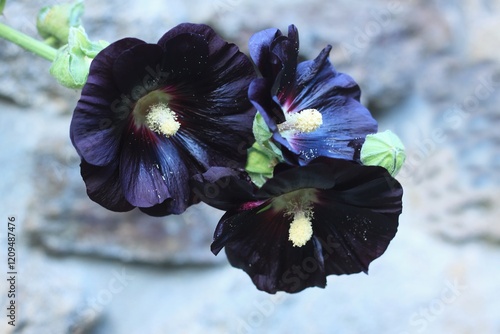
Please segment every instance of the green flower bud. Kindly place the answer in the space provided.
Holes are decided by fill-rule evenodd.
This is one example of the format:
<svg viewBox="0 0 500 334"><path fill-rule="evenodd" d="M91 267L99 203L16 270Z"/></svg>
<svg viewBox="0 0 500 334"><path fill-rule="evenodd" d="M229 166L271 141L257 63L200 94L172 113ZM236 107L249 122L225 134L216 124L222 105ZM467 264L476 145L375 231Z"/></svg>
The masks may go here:
<svg viewBox="0 0 500 334"><path fill-rule="evenodd" d="M37 22L36 24L39 35L45 39L46 43L56 48L58 48L68 43L70 27L77 27L81 25L81 17L84 11L84 5L82 0L79 0L72 4L63 4L43 7L40 11L37 17Z"/></svg>
<svg viewBox="0 0 500 334"><path fill-rule="evenodd" d="M3 14L3 11L5 7L6 1L7 0L0 0L0 15Z"/></svg>
<svg viewBox="0 0 500 334"><path fill-rule="evenodd" d="M367 135L364 143L361 149L361 161L364 165L373 166L380 166L386 168L391 175L394 176L399 172L406 158L405 148L399 137L389 130L379 133Z"/></svg>
<svg viewBox="0 0 500 334"><path fill-rule="evenodd" d="M103 40L96 43L91 42L85 32L83 26L76 28L70 27L68 40L68 44L59 49L55 59L50 68L50 72L57 80L60 84L66 87L78 89L83 87L86 82L88 75L91 61L99 52L109 44Z"/></svg>

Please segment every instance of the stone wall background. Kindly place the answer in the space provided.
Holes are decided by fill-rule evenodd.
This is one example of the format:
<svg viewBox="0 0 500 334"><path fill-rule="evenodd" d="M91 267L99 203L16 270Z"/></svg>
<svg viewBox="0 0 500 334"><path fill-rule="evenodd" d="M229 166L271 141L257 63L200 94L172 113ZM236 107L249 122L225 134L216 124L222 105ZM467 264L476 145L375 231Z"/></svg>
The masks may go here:
<svg viewBox="0 0 500 334"><path fill-rule="evenodd" d="M129 35L153 42L176 24L187 21L210 24L229 41L237 43L245 52L249 36L262 29L274 26L285 31L291 22L299 28L302 57L313 58L327 43L334 46L331 59L339 70L351 74L362 86L363 100L379 121L381 130L388 128L396 132L407 146L408 161L398 178L405 186L404 205L399 231L385 255L371 264L370 275L329 277L327 289L309 289L296 295L277 294L273 296L257 291L244 272L229 267L224 255L213 257L208 247L213 229L221 212L200 206L179 217L158 219L134 213L118 214L108 212L87 199L78 168L78 160L68 138L69 121L79 93L58 86L48 73L48 63L0 39L0 211L3 216L16 215L18 240L18 325L15 332L2 318L0 332L11 333L332 333L500 333L498 286L500 274L500 148L500 93L500 0L359 1L279 0L264 3L247 0L109 1L87 0L84 22L90 38L112 41ZM38 8L58 1L9 0L1 21L35 37L35 18ZM0 304L5 305L6 293L1 292Z"/></svg>

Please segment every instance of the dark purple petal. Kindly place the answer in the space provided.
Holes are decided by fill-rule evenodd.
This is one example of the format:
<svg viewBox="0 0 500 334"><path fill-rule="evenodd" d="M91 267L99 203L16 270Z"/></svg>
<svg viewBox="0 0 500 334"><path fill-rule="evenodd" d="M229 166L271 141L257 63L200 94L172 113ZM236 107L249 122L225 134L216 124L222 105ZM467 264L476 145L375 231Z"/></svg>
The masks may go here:
<svg viewBox="0 0 500 334"><path fill-rule="evenodd" d="M163 203L155 205L151 207L143 208L139 208L139 210L145 213L150 216L157 217L163 217L172 214L172 208L170 204L172 203L173 199L172 198L165 200Z"/></svg>
<svg viewBox="0 0 500 334"><path fill-rule="evenodd" d="M313 227L315 236L320 237L324 240L330 242L331 246L324 254L326 271L327 275L334 274L349 274L368 271L369 264L384 253L397 231L397 215L393 217L374 212L368 209L364 209L336 203L332 205L319 205L314 208L314 218Z"/></svg>
<svg viewBox="0 0 500 334"><path fill-rule="evenodd" d="M186 76L182 76L175 80L173 79L173 86L168 88L168 93L172 94L171 107L177 114L183 114L188 118L194 119L200 115L217 117L246 113L251 107L247 94L248 86L255 76L251 65L247 57L240 53L234 53L238 50L232 47L226 48L230 56L224 64L224 66L217 64L217 69L214 63L219 62L228 56L219 52L220 58L214 59L209 59L209 64L203 68L203 71L199 77L193 78Z"/></svg>
<svg viewBox="0 0 500 334"><path fill-rule="evenodd" d="M158 135L144 128L136 131L129 131L124 137L123 146L120 163L120 174L125 196L130 203L141 208L151 207L162 203L167 200L172 199L170 205L177 214L183 212L190 204L190 189L188 183L191 172L188 167L192 167L174 141L173 137L169 138Z"/></svg>
<svg viewBox="0 0 500 334"><path fill-rule="evenodd" d="M126 50L145 42L132 38L126 38L113 43L100 52L91 63L90 72L86 85L82 88L82 94L74 112L70 128L70 137L79 155L92 165L104 166L117 158L122 131L125 121L132 109L126 102L120 100L120 91L115 83L112 70L114 61Z"/></svg>
<svg viewBox="0 0 500 334"><path fill-rule="evenodd" d="M337 72L328 60L328 55L332 47L326 47L315 60L302 62L297 69L297 81L280 81L280 90L288 89L288 92L278 99L283 110L276 108L270 109L271 105L275 104L265 97L265 87L260 87L259 91L249 98L259 100L260 110L269 126L274 124L271 119L277 119L279 114L285 112L299 112L305 109L316 109L323 115L323 125L315 131L308 133L279 133L274 129L274 139L292 153L300 156L300 163L305 164L319 156L346 159L354 159L355 148L351 143L356 140L363 140L369 134L377 132L377 123L368 110L359 103L360 92L359 87L350 76Z"/></svg>
<svg viewBox="0 0 500 334"><path fill-rule="evenodd" d="M164 48L165 58L162 68L166 71L174 74L184 74L176 79L181 83L187 83L188 79L202 79L203 83L212 82L211 87L216 88L225 85L230 85L224 89L228 89L233 93L238 92L238 88L226 81L234 81L247 80L246 88L249 82L247 76L253 77L255 75L250 62L246 56L240 52L237 46L231 43L228 43L215 33L213 29L206 25L185 23L179 25L168 32L159 40L158 44ZM202 87L200 82L198 87ZM189 82L192 84L196 82Z"/></svg>
<svg viewBox="0 0 500 334"><path fill-rule="evenodd" d="M191 204L198 202L188 183L191 176L204 172L212 166L243 168L246 161L247 149L254 141L251 129L255 112L247 96L248 86L255 77L254 69L249 59L233 44L227 43L206 25L181 24L165 34L156 45L133 39L127 39L114 43L99 54L93 62L88 81L74 115L71 130L71 139L81 157L86 159L90 165L106 166L113 163L116 169L115 174L101 176L102 183L107 178L120 185L111 193L117 195L119 190L128 203L151 215L180 214ZM168 107L176 114L180 127L176 134L169 138L150 131L142 118L132 112L136 101L152 91L158 91L143 102L151 103L164 92L168 98ZM106 200L104 192L94 197ZM139 111L144 113L149 110L145 107Z"/></svg>
<svg viewBox="0 0 500 334"><path fill-rule="evenodd" d="M116 85L121 92L130 97L133 102L137 100L156 88L155 80L157 80L156 74L162 62L163 55L162 48L155 44L148 44L144 43L133 47L121 53L113 64L113 73Z"/></svg>
<svg viewBox="0 0 500 334"><path fill-rule="evenodd" d="M402 197L403 191L401 186L383 167L352 165L351 169L342 173L336 172L335 187L317 193L318 200L314 208L314 219L313 224L314 234L329 242L333 241L336 246L325 253L325 264L327 274L348 274L362 271L367 272L369 263L384 253L389 243L395 235L398 227L398 218L402 211Z"/></svg>
<svg viewBox="0 0 500 334"><path fill-rule="evenodd" d="M168 40L162 45L164 49L164 59L161 68L165 74L169 75L168 82L174 85L188 81L195 80L201 76L207 67L208 59L208 54L209 48L204 36L195 34L183 34L174 37Z"/></svg>
<svg viewBox="0 0 500 334"><path fill-rule="evenodd" d="M342 172L344 168L349 168L356 165L352 163L342 160L320 158L305 166L293 166L283 163L277 165L274 170L274 176L265 183L258 192L259 196L275 197L301 189L310 188L327 189L335 186L337 174ZM338 166L338 170L334 167Z"/></svg>
<svg viewBox="0 0 500 334"><path fill-rule="evenodd" d="M252 103L262 115L273 135L274 142L280 144L285 161L292 164L297 163L304 165L320 156L358 161L360 147L366 135L377 132L377 123L366 108L359 103L360 89L356 82L348 75L337 72L328 59L332 46L325 47L314 60L303 62L297 65L299 43L297 30L293 25L289 27L288 36L284 36L277 30L265 30L253 36L250 45L251 54L261 70L271 73L253 81L249 88L249 97ZM286 121L285 113L296 113L306 109L317 109L323 116L323 125L318 129L309 133L298 133L291 130L280 133L277 125Z"/></svg>
<svg viewBox="0 0 500 334"><path fill-rule="evenodd" d="M264 210L270 202L266 202L251 210L238 212L228 212L222 218L215 232L212 250L216 255L224 246L229 261L233 266L244 270L251 278L258 289L271 293L279 291L286 291L292 293L298 292L308 287L315 286L325 287L326 279L321 252L321 247L314 239L302 247L293 247L288 240L289 221L290 217L284 217L283 212L275 211L271 209Z"/></svg>
<svg viewBox="0 0 500 334"><path fill-rule="evenodd" d="M270 81L262 78L257 78L251 82L248 91L248 95L250 100L254 106L261 114L270 130L274 132L278 131L277 124L281 123L285 121L285 117L280 105L273 101L272 97L270 93L271 89L271 85Z"/></svg>
<svg viewBox="0 0 500 334"><path fill-rule="evenodd" d="M276 96L279 101L290 99L292 97L297 93L295 92L296 88L293 84L296 80L297 69L299 48L298 31L292 24L289 28L289 37L281 36L276 38L271 45L271 52L278 57L282 66L282 70L277 75L271 92L273 96ZM285 101L285 107L289 102Z"/></svg>
<svg viewBox="0 0 500 334"><path fill-rule="evenodd" d="M161 217L166 216L172 214L180 214L184 212L186 208L177 206L177 202L172 198L164 201L163 203L155 205L151 207L143 208L138 208L143 212L151 216L157 217ZM190 205L199 203L200 201L195 195L187 201L191 204Z"/></svg>
<svg viewBox="0 0 500 334"><path fill-rule="evenodd" d="M85 182L89 198L110 210L118 212L124 212L132 210L134 207L125 199L119 176L119 169L116 163L106 166L95 166L88 163L83 159L80 166L81 168L81 175Z"/></svg>
<svg viewBox="0 0 500 334"><path fill-rule="evenodd" d="M208 46L208 55L211 56L218 53L225 47L229 44L219 36L218 36L212 28L207 25L203 24L182 23L171 29L162 36L158 42L159 45L165 48L169 41L180 36L199 36L204 38L202 39L206 41L204 44Z"/></svg>
<svg viewBox="0 0 500 334"><path fill-rule="evenodd" d="M271 43L278 37L283 35L279 29L270 28L272 29L267 29L254 34L249 41L249 52L252 59L257 66L261 74L265 78L272 78L274 79L278 72L282 69L282 65L278 57L271 52Z"/></svg>
<svg viewBox="0 0 500 334"><path fill-rule="evenodd" d="M178 114L181 125L180 131L176 134L176 138L184 148L187 154L191 156L197 161L206 169L212 166L226 166L234 168L240 167L243 168L246 162L247 154L247 148L253 144L254 138L251 132L251 127L255 112L253 110L235 115L221 115L217 118L209 115L204 114L193 109L190 114L186 114L186 110Z"/></svg>
<svg viewBox="0 0 500 334"><path fill-rule="evenodd" d="M191 183L194 189L195 195L204 202L216 208L223 210L232 210L241 207L245 203L257 200L255 193L257 188L249 179L248 175L244 172L238 171L230 168L220 167L212 167L204 173L193 176Z"/></svg>
<svg viewBox="0 0 500 334"><path fill-rule="evenodd" d="M291 104L288 109L298 111L305 109L309 106L319 101L340 96L346 98L352 98L359 101L361 92L359 87L353 78L343 73L337 72L334 67L330 62L328 58L331 50L331 45L321 51L317 58L311 61L305 61L299 64L297 70L297 80L293 83L296 93Z"/></svg>
<svg viewBox="0 0 500 334"><path fill-rule="evenodd" d="M347 193L342 193L343 196L347 196L351 202L354 201L353 193L362 196L356 202L359 207L364 207L372 202L366 202L369 196L373 202L381 201L385 205L392 203L391 207L399 214L401 211L401 205L402 187L384 168L373 166L364 166L348 160L321 157L311 161L307 166L291 166L284 163L276 165L273 178L269 179L261 188L258 193L260 198L267 197L274 197L300 189L311 188L327 190L343 191L345 189L357 189L356 192ZM387 198L391 198L389 202L385 202ZM337 199L343 201L342 196ZM366 196L362 197L364 191ZM379 198L379 196L384 196L384 198Z"/></svg>
<svg viewBox="0 0 500 334"><path fill-rule="evenodd" d="M364 140L367 134L376 133L378 127L377 123L368 110L356 100L349 98L337 97L324 101L323 106L317 106L317 110L323 115L323 124L315 131L308 133L299 133L274 135L275 140L288 149L299 156L300 164L306 164L310 161L320 156L343 159L354 160L355 147L350 143L355 140Z"/></svg>
<svg viewBox="0 0 500 334"><path fill-rule="evenodd" d="M324 287L326 283L326 276L332 274L349 274L363 271L367 273L369 264L384 253L397 230L398 218L402 209L402 187L383 167L364 166L347 160L325 158L314 159L307 166L290 166L282 163L275 168L274 177L266 182L254 196L254 200L243 203L237 208L232 208L221 219L214 234L214 241L211 248L215 255L224 247L231 265L246 271L259 289L272 293L278 291L297 292L312 286ZM314 189L314 199L310 204L313 234L312 238L300 247L295 247L288 239L292 216L282 206L282 199L274 203L277 197L294 192L301 189ZM219 179L221 172L208 176L204 179L213 182ZM220 195L220 201L230 201L226 195Z"/></svg>

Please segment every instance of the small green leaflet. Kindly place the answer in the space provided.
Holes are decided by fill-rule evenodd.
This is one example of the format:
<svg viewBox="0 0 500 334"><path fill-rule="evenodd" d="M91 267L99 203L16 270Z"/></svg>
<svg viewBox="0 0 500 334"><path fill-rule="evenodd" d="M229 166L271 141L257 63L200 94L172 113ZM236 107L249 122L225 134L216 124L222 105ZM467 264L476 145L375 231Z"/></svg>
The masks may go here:
<svg viewBox="0 0 500 334"><path fill-rule="evenodd" d="M283 160L283 157L280 148L272 142L271 143L272 134L260 113L257 113L254 120L253 127L253 131L256 141L251 148L248 149L248 154L246 170L254 183L260 187L264 184L267 179L272 177L274 166Z"/></svg>

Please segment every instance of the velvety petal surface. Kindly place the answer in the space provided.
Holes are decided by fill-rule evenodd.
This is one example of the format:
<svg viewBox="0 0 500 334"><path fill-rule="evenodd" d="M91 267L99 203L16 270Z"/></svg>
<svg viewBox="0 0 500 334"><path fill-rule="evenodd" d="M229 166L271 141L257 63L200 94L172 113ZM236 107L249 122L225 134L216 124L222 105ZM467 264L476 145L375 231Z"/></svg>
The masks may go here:
<svg viewBox="0 0 500 334"><path fill-rule="evenodd" d="M120 174L125 196L130 203L141 208L151 207L163 203L167 200L172 200L171 204L174 213L182 213L190 204L190 189L188 183L191 174L197 170L177 147L174 139L160 136L144 128L138 131L128 131L124 139L120 163Z"/></svg>
<svg viewBox="0 0 500 334"><path fill-rule="evenodd" d="M352 173L337 174L336 184L333 188L317 192L318 199L314 207L314 219L313 224L314 234L321 237L325 240L333 240L337 246L325 253L325 265L327 274L346 274L368 271L368 265L375 259L382 255L397 232L398 218L402 211L402 197L403 191L401 186L383 167L358 166L352 169Z"/></svg>
<svg viewBox="0 0 500 334"><path fill-rule="evenodd" d="M250 49L252 57L262 72L263 78L255 79L249 87L249 97L253 105L262 115L273 135L274 141L282 145L284 159L290 163L298 163L303 165L320 156L354 160L359 159L359 149L366 135L377 132L377 123L366 108L359 103L361 93L358 85L351 77L336 70L329 60L331 46L325 47L315 59L297 64L299 43L297 30L292 24L289 28L288 36L283 36L278 30L265 30L254 35L251 40ZM292 129L280 132L277 125L286 121L286 115L300 112L306 109L316 109L322 114L323 123L317 130L307 133L301 133Z"/></svg>
<svg viewBox="0 0 500 334"><path fill-rule="evenodd" d="M285 96L285 98L291 98L291 104L286 105L286 100L280 101L285 105L288 111L299 111L304 109L316 100L323 100L339 96L347 98L352 98L359 101L361 92L359 87L352 77L346 74L338 72L334 67L329 60L329 54L331 50L331 46L326 46L314 60L305 61L300 63L297 68L296 82L281 82L280 86L289 85L295 86L295 95L292 97Z"/></svg>
<svg viewBox="0 0 500 334"><path fill-rule="evenodd" d="M350 76L337 72L327 58L331 47L326 47L315 60L302 62L297 69L297 78L295 82L285 81L280 82L280 87L294 86L287 90L292 93L283 94L278 98L284 112L294 113L307 109L316 109L323 115L323 124L315 131L308 133L302 133L290 131L275 134L275 140L292 152L299 155L300 164L306 164L313 159L320 156L353 160L356 148L349 144L354 140L364 139L367 134L376 133L378 128L377 123L366 108L359 103L360 93L359 87Z"/></svg>
<svg viewBox="0 0 500 334"><path fill-rule="evenodd" d="M216 166L243 167L246 161L247 155L247 148L250 147L254 140L251 130L251 125L256 111L250 109L246 112L233 115L221 115L217 117L214 115L207 115L195 108L189 108L188 110L185 105L183 111L177 113L182 126L179 131L175 136L179 144L179 148L198 161L201 166L206 169L212 166ZM179 110L180 106L172 104L173 109Z"/></svg>
<svg viewBox="0 0 500 334"><path fill-rule="evenodd" d="M111 44L99 53L91 63L89 76L86 85L83 87L81 97L76 106L70 126L70 137L79 155L89 163L95 165L104 166L117 159L122 131L131 108L120 100L121 93L115 81L113 74L113 66L117 58L125 51L138 45L145 44L140 39L126 38Z"/></svg>
<svg viewBox="0 0 500 334"><path fill-rule="evenodd" d="M163 51L160 45L143 43L135 46L126 50L119 55L113 65L113 75L116 85L120 91L134 102L156 88L156 75L155 71L160 67L163 60Z"/></svg>
<svg viewBox="0 0 500 334"><path fill-rule="evenodd" d="M276 293L277 291L298 292L307 287L314 286L325 287L326 279L321 251L321 246L312 240L302 247L293 247L288 240L288 233L290 222L290 217L285 217L282 212L269 209L265 209L271 202L266 202L251 210L236 212L227 212L222 218L215 232L212 250L216 255L224 245L229 262L234 266L244 270L251 278L258 289L271 293ZM304 266L308 268L306 273Z"/></svg>
<svg viewBox="0 0 500 334"><path fill-rule="evenodd" d="M280 61L281 67L282 67L274 79L275 79L272 90L272 95L278 97L278 98L294 96L296 88L293 84L296 80L299 48L298 32L295 26L289 26L288 37L283 36L279 36L271 43L271 51Z"/></svg>
<svg viewBox="0 0 500 334"><path fill-rule="evenodd" d="M88 163L83 159L80 166L81 168L81 174L86 186L89 198L98 203L107 209L114 211L120 212L131 211L134 207L125 198L121 184L119 174L119 169L117 163L113 163L107 166L95 166Z"/></svg>
<svg viewBox="0 0 500 334"><path fill-rule="evenodd" d="M266 182L255 196L260 199L244 203L236 209L232 209L223 216L216 228L212 250L216 255L224 246L231 264L246 271L259 289L272 293L278 291L297 292L312 286L324 287L326 283L326 276L332 274L349 274L363 271L367 273L370 262L382 255L397 231L399 216L402 210L402 187L383 167L363 166L348 160L332 159L323 157L314 160L306 166L290 166L282 163L276 167L274 177ZM283 194L287 195L301 189L314 190L314 199L311 204L313 237L303 246L295 248L288 238L292 217L284 211L282 200L278 200ZM221 196L220 201L231 201L227 197Z"/></svg>
<svg viewBox="0 0 500 334"><path fill-rule="evenodd" d="M326 248L324 253L326 274L349 274L361 272L367 273L369 264L384 253L397 231L398 221L397 215L393 217L378 213L368 209L338 203L332 204L331 198L326 205L315 205L314 212L313 230L316 236L333 243L332 247ZM321 198L325 200L326 196Z"/></svg>
<svg viewBox="0 0 500 334"><path fill-rule="evenodd" d="M249 59L234 45L223 40L208 25L184 23L175 27L165 34L157 44L149 44L136 39L125 39L112 44L98 55L92 64L90 76L74 114L71 129L71 139L81 157L91 166L104 166L113 165L113 172L99 171L100 183L94 186L93 197L106 202L102 204L109 207L118 206L123 200L151 215L181 214L189 205L199 202L189 185L189 179L194 175L205 172L211 167L218 166L243 169L246 161L247 149L254 141L251 129L255 111L248 99L247 92L249 84L255 77L255 71ZM180 127L175 134L169 137L151 131L144 117L147 112L151 112L147 104L154 104L157 97L162 97L162 103L166 103ZM103 187L97 186L107 182L113 183L109 194L118 196L116 204L105 196ZM139 109L133 113L136 101L154 91L150 96L142 101Z"/></svg>
<svg viewBox="0 0 500 334"><path fill-rule="evenodd" d="M257 188L249 179L246 173L230 168L224 167L212 167L204 173L193 176L190 184L193 186L195 195L204 202L216 208L223 210L234 210L239 208L247 203L252 203L259 200L255 195Z"/></svg>
<svg viewBox="0 0 500 334"><path fill-rule="evenodd" d="M254 141L251 128L255 112L247 97L248 86L255 77L255 73L249 59L239 51L238 47L221 39L211 28L205 25L182 24L163 35L159 42L164 49L166 60L162 67L168 78L169 85L164 90L172 96L168 106L178 115L181 126L178 137L188 152L206 168L217 166L243 167L246 161L246 150Z"/></svg>
<svg viewBox="0 0 500 334"><path fill-rule="evenodd" d="M273 99L270 93L272 86L271 81L261 78L257 78L251 82L248 91L248 96L252 104L261 114L270 130L275 133L278 132L277 124L284 122L286 119L279 103L276 103Z"/></svg>
<svg viewBox="0 0 500 334"><path fill-rule="evenodd" d="M310 161L320 156L343 159L353 160L355 153L355 146L350 144L355 140L363 140L369 134L376 133L378 127L377 123L366 108L357 101L351 98L338 97L325 100L321 106L311 106L311 109L315 107L322 115L323 123L317 130L307 133L291 133L283 132L274 136L275 140L292 152L299 155L299 160L301 164L306 164Z"/></svg>
<svg viewBox="0 0 500 334"><path fill-rule="evenodd" d="M282 67L279 58L274 55L271 51L271 43L278 37L283 35L280 30L273 28L268 29L255 33L249 40L249 52L252 59L257 66L260 72L264 78L274 78L281 69Z"/></svg>

